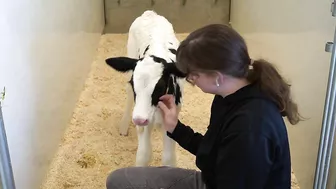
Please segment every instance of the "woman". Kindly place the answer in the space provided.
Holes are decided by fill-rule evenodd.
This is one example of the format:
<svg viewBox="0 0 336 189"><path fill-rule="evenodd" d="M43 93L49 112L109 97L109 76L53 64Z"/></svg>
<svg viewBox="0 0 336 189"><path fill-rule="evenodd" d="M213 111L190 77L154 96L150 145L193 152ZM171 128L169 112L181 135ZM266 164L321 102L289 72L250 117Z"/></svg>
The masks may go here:
<svg viewBox="0 0 336 189"><path fill-rule="evenodd" d="M214 94L214 98L212 103L210 121L207 132L203 135L194 131L188 126L179 121L177 115L173 97L169 95L162 96L159 106L162 111L164 123L167 134L183 148L196 156L196 165L202 171L168 167L134 167L119 169L110 174L107 180L107 189L138 188L205 189L291 189L291 162L288 138L285 124L282 117L286 117L292 125L302 120L298 112L297 106L291 98L290 87L278 72L273 65L263 60L251 61L246 45L242 37L234 30L226 25L216 24L211 24L192 32L180 45L177 52L177 68L187 74L187 81L199 87L203 92Z"/></svg>

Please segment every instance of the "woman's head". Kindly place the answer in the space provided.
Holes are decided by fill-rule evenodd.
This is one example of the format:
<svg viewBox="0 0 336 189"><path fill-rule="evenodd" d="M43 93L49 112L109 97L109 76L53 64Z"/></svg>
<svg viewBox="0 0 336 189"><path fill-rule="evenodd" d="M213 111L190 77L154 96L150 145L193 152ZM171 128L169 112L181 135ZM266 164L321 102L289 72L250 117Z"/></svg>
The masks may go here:
<svg viewBox="0 0 336 189"><path fill-rule="evenodd" d="M297 105L291 100L290 93L290 86L284 80L273 65L264 60L254 60L252 65L247 46L242 36L229 26L220 24L210 24L192 32L186 39L182 41L177 51L177 66L182 72L187 73L187 81L198 86L203 92L221 95L225 96L234 92L240 88L250 83L257 83L261 88L278 106L281 113L287 117L291 124L297 124L301 119L297 109Z"/></svg>
<svg viewBox="0 0 336 189"><path fill-rule="evenodd" d="M250 65L250 59L244 39L234 30L228 26L219 24L212 24L201 28L193 32L183 41L181 43L178 49L177 56L177 65L179 69L189 75L187 81L196 85L201 88L205 92L217 94L221 92L218 90L223 88L229 79L245 79Z"/></svg>

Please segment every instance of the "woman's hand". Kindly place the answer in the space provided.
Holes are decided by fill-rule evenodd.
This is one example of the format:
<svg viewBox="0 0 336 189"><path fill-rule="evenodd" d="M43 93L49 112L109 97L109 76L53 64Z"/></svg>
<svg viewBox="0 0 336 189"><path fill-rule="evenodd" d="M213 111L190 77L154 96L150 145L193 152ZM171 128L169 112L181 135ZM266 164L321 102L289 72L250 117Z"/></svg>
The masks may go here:
<svg viewBox="0 0 336 189"><path fill-rule="evenodd" d="M172 133L174 130L178 122L177 107L175 103L175 99L173 95L164 95L159 99L162 101L159 101L158 105L161 110L162 114L163 124L165 129L170 133Z"/></svg>

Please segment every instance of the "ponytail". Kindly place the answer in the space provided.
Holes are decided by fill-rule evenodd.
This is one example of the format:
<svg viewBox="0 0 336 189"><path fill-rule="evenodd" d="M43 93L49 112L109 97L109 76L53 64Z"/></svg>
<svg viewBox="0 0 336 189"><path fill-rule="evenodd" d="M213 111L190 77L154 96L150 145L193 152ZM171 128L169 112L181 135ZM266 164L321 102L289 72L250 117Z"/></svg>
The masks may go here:
<svg viewBox="0 0 336 189"><path fill-rule="evenodd" d="M253 69L250 70L247 78L250 82L257 83L261 88L277 105L282 115L286 117L291 124L294 125L303 120L301 116L298 111L298 107L296 103L291 99L291 95L290 86L283 78L272 64L262 59L254 60L252 65Z"/></svg>

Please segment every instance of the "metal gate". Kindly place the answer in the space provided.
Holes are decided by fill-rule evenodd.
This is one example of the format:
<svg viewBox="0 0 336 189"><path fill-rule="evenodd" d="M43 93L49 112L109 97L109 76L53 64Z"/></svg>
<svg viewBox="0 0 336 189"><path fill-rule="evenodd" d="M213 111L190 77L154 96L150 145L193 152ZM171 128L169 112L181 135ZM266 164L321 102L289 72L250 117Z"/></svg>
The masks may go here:
<svg viewBox="0 0 336 189"><path fill-rule="evenodd" d="M330 171L330 165L333 149L335 146L333 145L334 141L334 137L336 124L336 106L335 102L336 98L336 69L335 65L336 59L336 27L335 30L333 42L327 42L325 50L332 53L330 65L330 69L329 74L327 92L325 102L324 112L320 139L320 143L317 161L314 183L314 189L330 189L335 188L335 184L336 176L328 178ZM336 8L335 6L336 0L333 1L331 8L332 16L336 17ZM336 164L334 168L331 173L334 173L336 170Z"/></svg>

